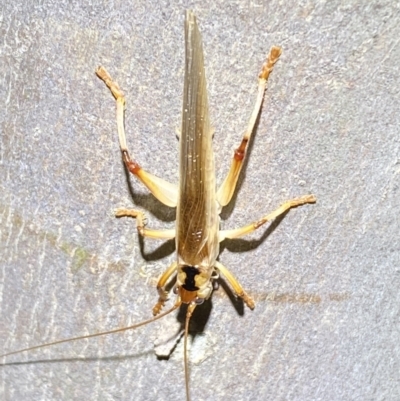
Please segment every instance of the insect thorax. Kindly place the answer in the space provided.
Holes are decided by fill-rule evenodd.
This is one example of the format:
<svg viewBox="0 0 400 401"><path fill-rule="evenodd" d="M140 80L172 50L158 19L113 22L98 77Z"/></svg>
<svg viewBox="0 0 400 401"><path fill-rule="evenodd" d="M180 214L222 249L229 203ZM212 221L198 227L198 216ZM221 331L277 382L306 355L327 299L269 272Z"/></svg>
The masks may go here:
<svg viewBox="0 0 400 401"><path fill-rule="evenodd" d="M213 277L212 273L214 269L185 265L178 265L177 284L177 289L183 303L189 303L193 301L200 303L209 298L213 289L212 281Z"/></svg>

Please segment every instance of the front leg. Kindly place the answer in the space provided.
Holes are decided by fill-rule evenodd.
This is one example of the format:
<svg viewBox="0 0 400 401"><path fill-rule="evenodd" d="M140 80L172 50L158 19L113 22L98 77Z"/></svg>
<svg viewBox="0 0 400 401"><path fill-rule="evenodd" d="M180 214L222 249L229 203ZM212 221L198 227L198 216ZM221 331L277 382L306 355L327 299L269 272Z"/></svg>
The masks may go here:
<svg viewBox="0 0 400 401"><path fill-rule="evenodd" d="M215 266L222 275L229 283L233 289L237 297L241 297L244 302L250 309L254 309L255 308L255 304L253 299L246 292L238 281L230 271L223 265L220 262L216 261Z"/></svg>
<svg viewBox="0 0 400 401"><path fill-rule="evenodd" d="M164 305L168 298L168 293L165 289L166 285L170 282L171 277L176 273L178 264L175 260L161 276L158 281L157 286L157 290L159 295L159 299L155 306L153 308L153 315L155 316L159 314Z"/></svg>

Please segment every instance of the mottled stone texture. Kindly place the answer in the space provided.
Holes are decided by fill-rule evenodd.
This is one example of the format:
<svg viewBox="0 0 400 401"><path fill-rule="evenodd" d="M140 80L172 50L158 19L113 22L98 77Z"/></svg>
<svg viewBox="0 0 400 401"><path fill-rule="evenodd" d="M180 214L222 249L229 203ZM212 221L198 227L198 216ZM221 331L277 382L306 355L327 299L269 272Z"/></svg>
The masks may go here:
<svg viewBox="0 0 400 401"><path fill-rule="evenodd" d="M93 73L98 64L104 65L120 84L127 96L126 127L129 146L144 168L172 182L177 182L177 146L183 85L183 22L185 6L195 10L203 36L212 124L215 128L217 179L221 183L252 108L258 71L271 45L283 46L283 54L272 75L260 121L236 196L223 215L222 227L233 228L258 218L289 198L314 192L319 203L295 209L277 222L245 239L224 243L220 260L234 272L258 304L253 312L234 302L222 286L193 319L194 341L190 355L192 400L349 401L400 400L400 350L399 346L400 274L399 237L400 9L394 1L214 1L190 2L144 1L4 1L1 7L0 40L0 353L56 339L110 329L148 318L157 297L153 282L173 258L173 243L138 239L133 220L113 218L113 208L133 206L146 212L152 227L173 227L174 211L160 205L140 184L126 174L119 154L113 97ZM5 401L94 400L176 401L185 399L181 341L168 360L157 360L153 343L159 344L157 354L166 355L180 326L175 315L135 332L83 341L7 358L12 364L0 367L0 399Z"/></svg>

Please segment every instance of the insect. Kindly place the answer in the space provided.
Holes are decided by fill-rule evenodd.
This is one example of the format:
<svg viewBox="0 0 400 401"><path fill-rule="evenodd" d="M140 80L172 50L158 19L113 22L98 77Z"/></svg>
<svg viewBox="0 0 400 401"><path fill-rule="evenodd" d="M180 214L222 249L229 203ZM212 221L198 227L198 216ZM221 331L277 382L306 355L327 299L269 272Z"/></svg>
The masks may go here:
<svg viewBox="0 0 400 401"><path fill-rule="evenodd" d="M173 230L154 230L144 225L144 212L128 209L118 209L116 213L118 217L127 216L135 218L138 232L141 236L158 239L175 239L176 247L176 259L165 271L158 280L157 289L159 298L153 309L153 317L135 325L83 336L55 341L4 354L3 357L56 344L134 329L155 321L178 309L183 304L187 305L184 329L184 360L186 399L190 400L187 346L190 319L195 308L209 298L220 275L229 283L236 295L252 310L255 306L253 299L247 294L233 274L217 260L220 242L227 238L231 239L241 237L255 230L294 207L316 202L314 195L307 195L287 201L271 213L262 216L259 220L239 228L230 230L220 230L220 209L229 203L233 195L244 160L248 144L261 108L268 79L281 53L281 49L273 45L259 75L257 99L248 126L238 147L235 151L228 174L220 187L216 190L212 141L212 131L209 120L205 73L203 59L202 42L195 15L187 10L185 22L185 70L179 164L179 185L173 185L143 170L129 152L126 141L124 126L125 97L118 85L111 77L104 67L100 67L95 71L98 76L108 87L116 100L117 116L117 127L122 158L128 171L137 177L159 201L168 206L176 208L176 224ZM161 312L169 296L168 288L172 287L176 296L174 304L168 311Z"/></svg>

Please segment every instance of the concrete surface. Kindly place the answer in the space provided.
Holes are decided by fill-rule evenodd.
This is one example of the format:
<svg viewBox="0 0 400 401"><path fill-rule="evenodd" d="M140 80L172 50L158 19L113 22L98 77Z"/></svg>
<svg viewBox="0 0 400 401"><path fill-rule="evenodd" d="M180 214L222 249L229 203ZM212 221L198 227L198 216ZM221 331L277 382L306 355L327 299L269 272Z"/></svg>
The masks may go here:
<svg viewBox="0 0 400 401"><path fill-rule="evenodd" d="M225 243L219 259L234 272L258 303L253 312L234 302L221 287L193 320L194 343L190 354L192 400L374 400L396 401L400 399L400 372L399 135L400 6L394 1L279 2L221 1L19 1L3 2L1 9L0 82L0 189L1 193L0 338L1 353L47 341L123 326L149 317L157 297L153 282L173 258L173 243L138 239L132 220L113 218L113 208L124 206L145 210L152 227L173 227L174 211L160 205L143 187L125 173L118 148L114 99L93 73L99 63L107 67L127 94L127 141L139 161L148 170L170 181L177 181L177 141L174 133L179 129L183 73L183 20L186 7L195 10L203 36L212 121L215 127L215 143L218 183L222 180L251 111L255 95L257 73L271 45L281 45L284 52L272 76L252 150L236 198L224 214L223 227L233 228L258 218L290 197L314 192L319 203L294 210L268 228L245 239ZM7 358L8 365L0 367L0 400L185 400L181 341L168 359L158 359L153 346L171 338L180 330L176 315L133 332L69 344Z"/></svg>

